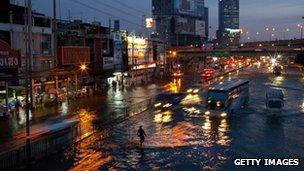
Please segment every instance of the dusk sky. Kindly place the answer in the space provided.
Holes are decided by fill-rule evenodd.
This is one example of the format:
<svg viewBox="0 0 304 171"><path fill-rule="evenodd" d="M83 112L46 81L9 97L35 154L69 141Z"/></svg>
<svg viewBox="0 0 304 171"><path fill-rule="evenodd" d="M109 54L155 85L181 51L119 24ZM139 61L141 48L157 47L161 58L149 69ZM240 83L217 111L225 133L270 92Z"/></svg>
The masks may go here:
<svg viewBox="0 0 304 171"><path fill-rule="evenodd" d="M251 37L250 40L261 39L267 39L271 33L265 33L265 27L275 27L275 37L280 39L284 37L289 38L300 37L300 30L297 26L300 22L304 23L304 20L300 18L304 15L304 0L240 0L240 27L250 34L245 37ZM141 25L142 15L151 16L151 0L75 0L60 0L58 14L62 19L67 19L70 11L71 19L82 19L88 22L95 20L102 22L102 25L108 25L108 18L117 19L121 19L121 28L126 28L131 31L135 29L136 33L141 31L138 25ZM211 37L214 36L215 30L217 29L218 5L217 0L206 0L206 6L209 7L209 17L211 28ZM52 0L33 0L33 8L38 11L52 16ZM97 11L73 2L74 1L82 2L99 10ZM283 31L288 28L290 32ZM257 37L256 32L260 32Z"/></svg>

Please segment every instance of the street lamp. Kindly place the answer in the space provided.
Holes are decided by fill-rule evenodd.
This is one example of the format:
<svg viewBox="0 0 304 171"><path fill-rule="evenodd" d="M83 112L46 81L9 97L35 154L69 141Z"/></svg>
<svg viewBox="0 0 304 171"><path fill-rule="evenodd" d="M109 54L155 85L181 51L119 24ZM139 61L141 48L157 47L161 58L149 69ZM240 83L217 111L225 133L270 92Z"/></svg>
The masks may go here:
<svg viewBox="0 0 304 171"><path fill-rule="evenodd" d="M83 63L80 67L81 71L85 71L87 68L88 67L84 64Z"/></svg>
<svg viewBox="0 0 304 171"><path fill-rule="evenodd" d="M259 32L256 32L256 41L259 41L258 35L259 37Z"/></svg>
<svg viewBox="0 0 304 171"><path fill-rule="evenodd" d="M303 39L303 25L302 24L298 24L298 26L300 29L301 39Z"/></svg>
<svg viewBox="0 0 304 171"><path fill-rule="evenodd" d="M173 57L175 57L177 53L178 52L174 51L172 53Z"/></svg>
<svg viewBox="0 0 304 171"><path fill-rule="evenodd" d="M286 40L286 35L289 31L289 28L288 28L284 30L283 35L283 39ZM287 36L288 38L288 35Z"/></svg>

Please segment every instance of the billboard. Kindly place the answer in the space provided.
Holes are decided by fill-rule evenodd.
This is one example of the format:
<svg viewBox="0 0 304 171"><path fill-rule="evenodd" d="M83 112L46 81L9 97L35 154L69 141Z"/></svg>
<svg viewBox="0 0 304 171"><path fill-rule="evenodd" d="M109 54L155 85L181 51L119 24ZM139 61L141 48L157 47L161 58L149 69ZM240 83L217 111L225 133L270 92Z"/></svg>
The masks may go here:
<svg viewBox="0 0 304 171"><path fill-rule="evenodd" d="M113 51L114 61L114 65L121 65L123 64L122 49L122 39L120 34L118 33L113 33Z"/></svg>
<svg viewBox="0 0 304 171"><path fill-rule="evenodd" d="M146 59L148 47L148 43L147 39L139 37L132 36L128 36L130 37L127 37L128 43L128 63L129 65L136 64L141 64L147 62ZM133 58L133 63L132 61Z"/></svg>
<svg viewBox="0 0 304 171"><path fill-rule="evenodd" d="M90 52L89 47L70 46L61 46L59 47L58 48L58 60L61 65L78 65L84 63L89 63L90 61Z"/></svg>
<svg viewBox="0 0 304 171"><path fill-rule="evenodd" d="M175 33L178 34L189 34L194 35L195 33L195 19L186 17L178 17L176 18Z"/></svg>
<svg viewBox="0 0 304 171"><path fill-rule="evenodd" d="M120 29L120 20L114 20L114 31L119 31Z"/></svg>
<svg viewBox="0 0 304 171"><path fill-rule="evenodd" d="M13 50L9 47L11 46L5 42L1 40L0 41L0 69L15 68L17 68L21 66L20 63L21 54L19 50Z"/></svg>
<svg viewBox="0 0 304 171"><path fill-rule="evenodd" d="M145 27L148 28L153 28L154 24L154 22L153 18L146 18L145 21Z"/></svg>
<svg viewBox="0 0 304 171"><path fill-rule="evenodd" d="M203 15L203 7L204 9L203 1L201 0L175 0L174 3L174 7L176 12L181 14L192 15L200 17L204 16Z"/></svg>
<svg viewBox="0 0 304 171"><path fill-rule="evenodd" d="M201 20L196 20L195 23L195 34L201 36L202 37L206 37L205 28L205 21Z"/></svg>
<svg viewBox="0 0 304 171"><path fill-rule="evenodd" d="M113 69L114 67L114 58L112 57L103 57L103 69L105 70L109 69Z"/></svg>

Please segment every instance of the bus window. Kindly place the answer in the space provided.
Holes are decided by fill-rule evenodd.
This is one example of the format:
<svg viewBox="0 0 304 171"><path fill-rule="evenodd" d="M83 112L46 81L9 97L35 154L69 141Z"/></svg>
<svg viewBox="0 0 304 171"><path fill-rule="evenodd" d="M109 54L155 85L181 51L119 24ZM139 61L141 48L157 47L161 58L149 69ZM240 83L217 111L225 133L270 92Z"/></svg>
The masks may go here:
<svg viewBox="0 0 304 171"><path fill-rule="evenodd" d="M208 106L208 108L212 110L217 109L224 109L225 107L225 102L227 98L227 94L229 93L223 92L213 91L209 91L208 94L207 102Z"/></svg>
<svg viewBox="0 0 304 171"><path fill-rule="evenodd" d="M282 108L282 102L277 100L271 100L269 101L268 102L268 107L271 108L278 108L278 109Z"/></svg>

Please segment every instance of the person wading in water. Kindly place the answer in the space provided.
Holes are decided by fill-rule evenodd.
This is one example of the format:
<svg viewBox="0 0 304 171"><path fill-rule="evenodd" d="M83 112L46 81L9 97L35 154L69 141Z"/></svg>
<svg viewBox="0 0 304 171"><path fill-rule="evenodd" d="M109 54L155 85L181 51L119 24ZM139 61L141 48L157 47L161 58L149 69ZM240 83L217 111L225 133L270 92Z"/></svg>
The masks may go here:
<svg viewBox="0 0 304 171"><path fill-rule="evenodd" d="M143 131L142 126L140 126L137 132L137 134L140 139L140 145L142 146L143 143L145 139L146 134L144 130Z"/></svg>

